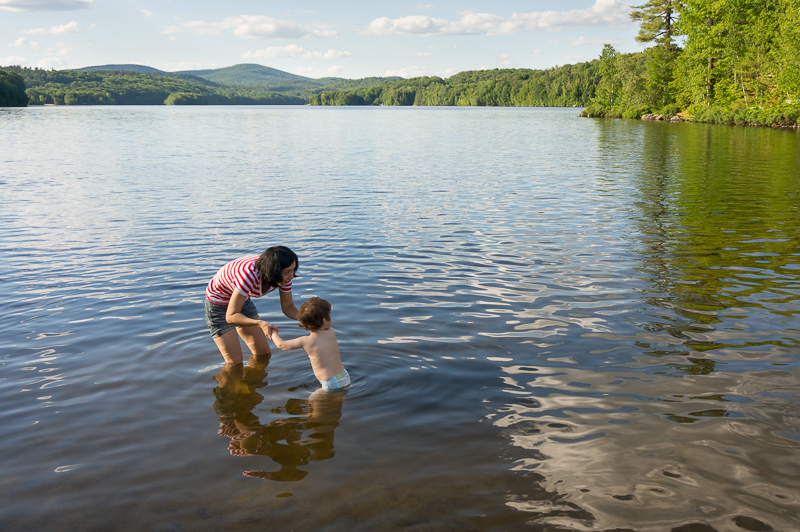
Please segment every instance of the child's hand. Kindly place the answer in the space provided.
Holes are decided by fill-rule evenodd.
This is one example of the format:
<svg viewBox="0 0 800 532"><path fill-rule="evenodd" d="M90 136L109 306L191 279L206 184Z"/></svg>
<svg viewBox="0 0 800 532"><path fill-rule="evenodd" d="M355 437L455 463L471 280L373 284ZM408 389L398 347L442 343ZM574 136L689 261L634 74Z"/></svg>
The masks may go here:
<svg viewBox="0 0 800 532"><path fill-rule="evenodd" d="M271 338L271 335L279 330L278 328L269 323L265 321L261 321L260 327L261 327L264 333L267 337Z"/></svg>

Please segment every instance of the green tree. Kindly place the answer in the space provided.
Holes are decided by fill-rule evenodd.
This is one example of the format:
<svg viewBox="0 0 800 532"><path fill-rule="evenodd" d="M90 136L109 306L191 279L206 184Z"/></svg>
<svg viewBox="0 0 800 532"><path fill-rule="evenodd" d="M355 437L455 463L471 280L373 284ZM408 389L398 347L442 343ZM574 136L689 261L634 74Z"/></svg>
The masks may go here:
<svg viewBox="0 0 800 532"><path fill-rule="evenodd" d="M779 96L787 103L800 103L800 0L779 0L778 13L778 25L776 29L775 44L771 51L771 59L776 75L776 81L779 87Z"/></svg>
<svg viewBox="0 0 800 532"><path fill-rule="evenodd" d="M680 34L686 37L686 44L677 64L677 85L679 102L684 106L701 103L709 106L714 101L716 81L724 75L720 66L720 58L724 43L719 26L720 18L720 11L727 0L684 0L681 6L677 29Z"/></svg>
<svg viewBox="0 0 800 532"><path fill-rule="evenodd" d="M183 92L172 92L164 101L164 105L203 105L207 104L207 100L203 94Z"/></svg>
<svg viewBox="0 0 800 532"><path fill-rule="evenodd" d="M774 62L778 57L773 51L781 39L781 34L797 34L797 26L787 25L785 21L793 18L799 9L796 1L774 0L684 0L678 23L679 32L687 37L684 52L679 59L676 84L679 89L679 97L685 102L708 105L731 105L738 101L748 104L769 104L774 97L776 77L779 73ZM787 67L798 57L786 49L789 53Z"/></svg>
<svg viewBox="0 0 800 532"><path fill-rule="evenodd" d="M645 43L654 42L662 45L669 50L673 44L673 26L677 16L677 11L680 4L679 0L650 0L642 5L633 7L630 16L633 21L640 21L640 31L635 40Z"/></svg>
<svg viewBox="0 0 800 532"><path fill-rule="evenodd" d="M616 49L610 44L605 44L601 54L599 66L600 80L597 86L595 100L605 106L613 106L620 99L622 87L618 65L618 61L619 55Z"/></svg>
<svg viewBox="0 0 800 532"><path fill-rule="evenodd" d="M16 73L0 70L0 107L22 107L27 106L29 102L29 98L27 94L23 77Z"/></svg>
<svg viewBox="0 0 800 532"><path fill-rule="evenodd" d="M674 47L655 46L644 51L646 72L644 86L644 100L646 104L654 109L660 109L675 102L674 75L676 61L680 51Z"/></svg>

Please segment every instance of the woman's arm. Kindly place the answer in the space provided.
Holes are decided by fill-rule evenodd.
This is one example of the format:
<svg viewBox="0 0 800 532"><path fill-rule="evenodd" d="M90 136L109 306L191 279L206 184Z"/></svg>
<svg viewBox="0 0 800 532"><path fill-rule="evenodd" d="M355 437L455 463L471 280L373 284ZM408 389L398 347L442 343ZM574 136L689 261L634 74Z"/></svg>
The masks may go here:
<svg viewBox="0 0 800 532"><path fill-rule="evenodd" d="M277 329L266 321L260 320L255 320L248 317L241 313L242 308L247 299L242 293L234 289L227 308L226 319L228 323L243 327L260 327L264 329L266 325L265 334L268 330Z"/></svg>
<svg viewBox="0 0 800 532"><path fill-rule="evenodd" d="M298 309L293 302L292 291L286 292L280 291L280 297L281 307L284 314L290 319L297 320L298 313Z"/></svg>

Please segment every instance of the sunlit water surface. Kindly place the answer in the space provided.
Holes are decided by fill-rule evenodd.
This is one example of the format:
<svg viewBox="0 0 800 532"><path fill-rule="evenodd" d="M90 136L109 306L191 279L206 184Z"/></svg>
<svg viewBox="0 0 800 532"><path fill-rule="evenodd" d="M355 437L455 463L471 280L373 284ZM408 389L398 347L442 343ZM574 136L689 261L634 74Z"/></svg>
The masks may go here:
<svg viewBox="0 0 800 532"><path fill-rule="evenodd" d="M795 131L577 118L577 109L218 107L61 108L0 109L0 391L1 530L481 530L788 531L800 529L800 306L800 138ZM309 398L318 386L303 352L282 352L227 371L203 323L204 285L224 262L275 244L290 245L301 258L295 301L317 294L330 300L344 363L355 381L346 395ZM283 316L273 294L256 301L259 311L289 338L302 333Z"/></svg>

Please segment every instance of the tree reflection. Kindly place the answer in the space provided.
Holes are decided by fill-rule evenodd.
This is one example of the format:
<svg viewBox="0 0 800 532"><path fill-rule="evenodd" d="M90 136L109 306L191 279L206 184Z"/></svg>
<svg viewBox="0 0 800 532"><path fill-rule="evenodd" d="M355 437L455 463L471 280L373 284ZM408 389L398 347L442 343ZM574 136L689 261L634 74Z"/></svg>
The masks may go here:
<svg viewBox="0 0 800 532"><path fill-rule="evenodd" d="M705 357L705 353L735 350L768 353L775 348L797 348L799 344L793 335L777 335L767 322L790 323L796 313L797 254L800 241L796 228L796 200L800 191L796 168L798 152L795 139L772 131L702 126L669 128L651 124L640 128L638 158L629 169L635 204L633 244L640 258L639 275L648 285L639 296L645 306L634 322L641 329L664 339L657 342L637 342L637 347L649 356L678 355L686 358L687 364L669 364L676 374L708 374L715 371L716 362ZM620 150L613 125L600 133L606 147Z"/></svg>
<svg viewBox="0 0 800 532"><path fill-rule="evenodd" d="M512 470L532 481L529 490L516 489L509 494L508 505L531 514L529 524L548 530L731 530L733 525L749 530L798 530L790 475L784 473L788 457L797 452L795 424L787 420L794 395L773 398L772 388L782 390L782 381L796 382L797 368L800 234L797 223L800 188L797 139L778 132L694 125L643 124L599 121L599 174L610 194L620 194L628 221L624 237L625 270L634 294L619 290L627 302L588 313L583 299L576 297L562 304L584 320L586 344L546 338L544 324L536 329L542 339L524 342L538 347L539 362L531 361L526 344L508 352L514 363L503 367L504 404L487 416L509 441L506 455ZM540 318L557 307L545 296L538 297L536 310L517 318ZM606 329L588 326L599 316L617 315Z"/></svg>
<svg viewBox="0 0 800 532"><path fill-rule="evenodd" d="M219 434L229 438L228 450L233 456L267 456L280 466L277 471L259 470L243 471L244 476L280 481L300 481L309 473L299 468L312 461L320 461L334 457L334 433L342 414L342 404L345 392L327 393L317 390L306 400L295 398L288 399L283 407L271 409L271 413L280 415L278 419L262 424L253 410L264 401L264 397L258 390L267 386L266 378L269 356L252 356L246 365L225 365L216 376L217 386L214 390L215 400L214 407L219 417Z"/></svg>

